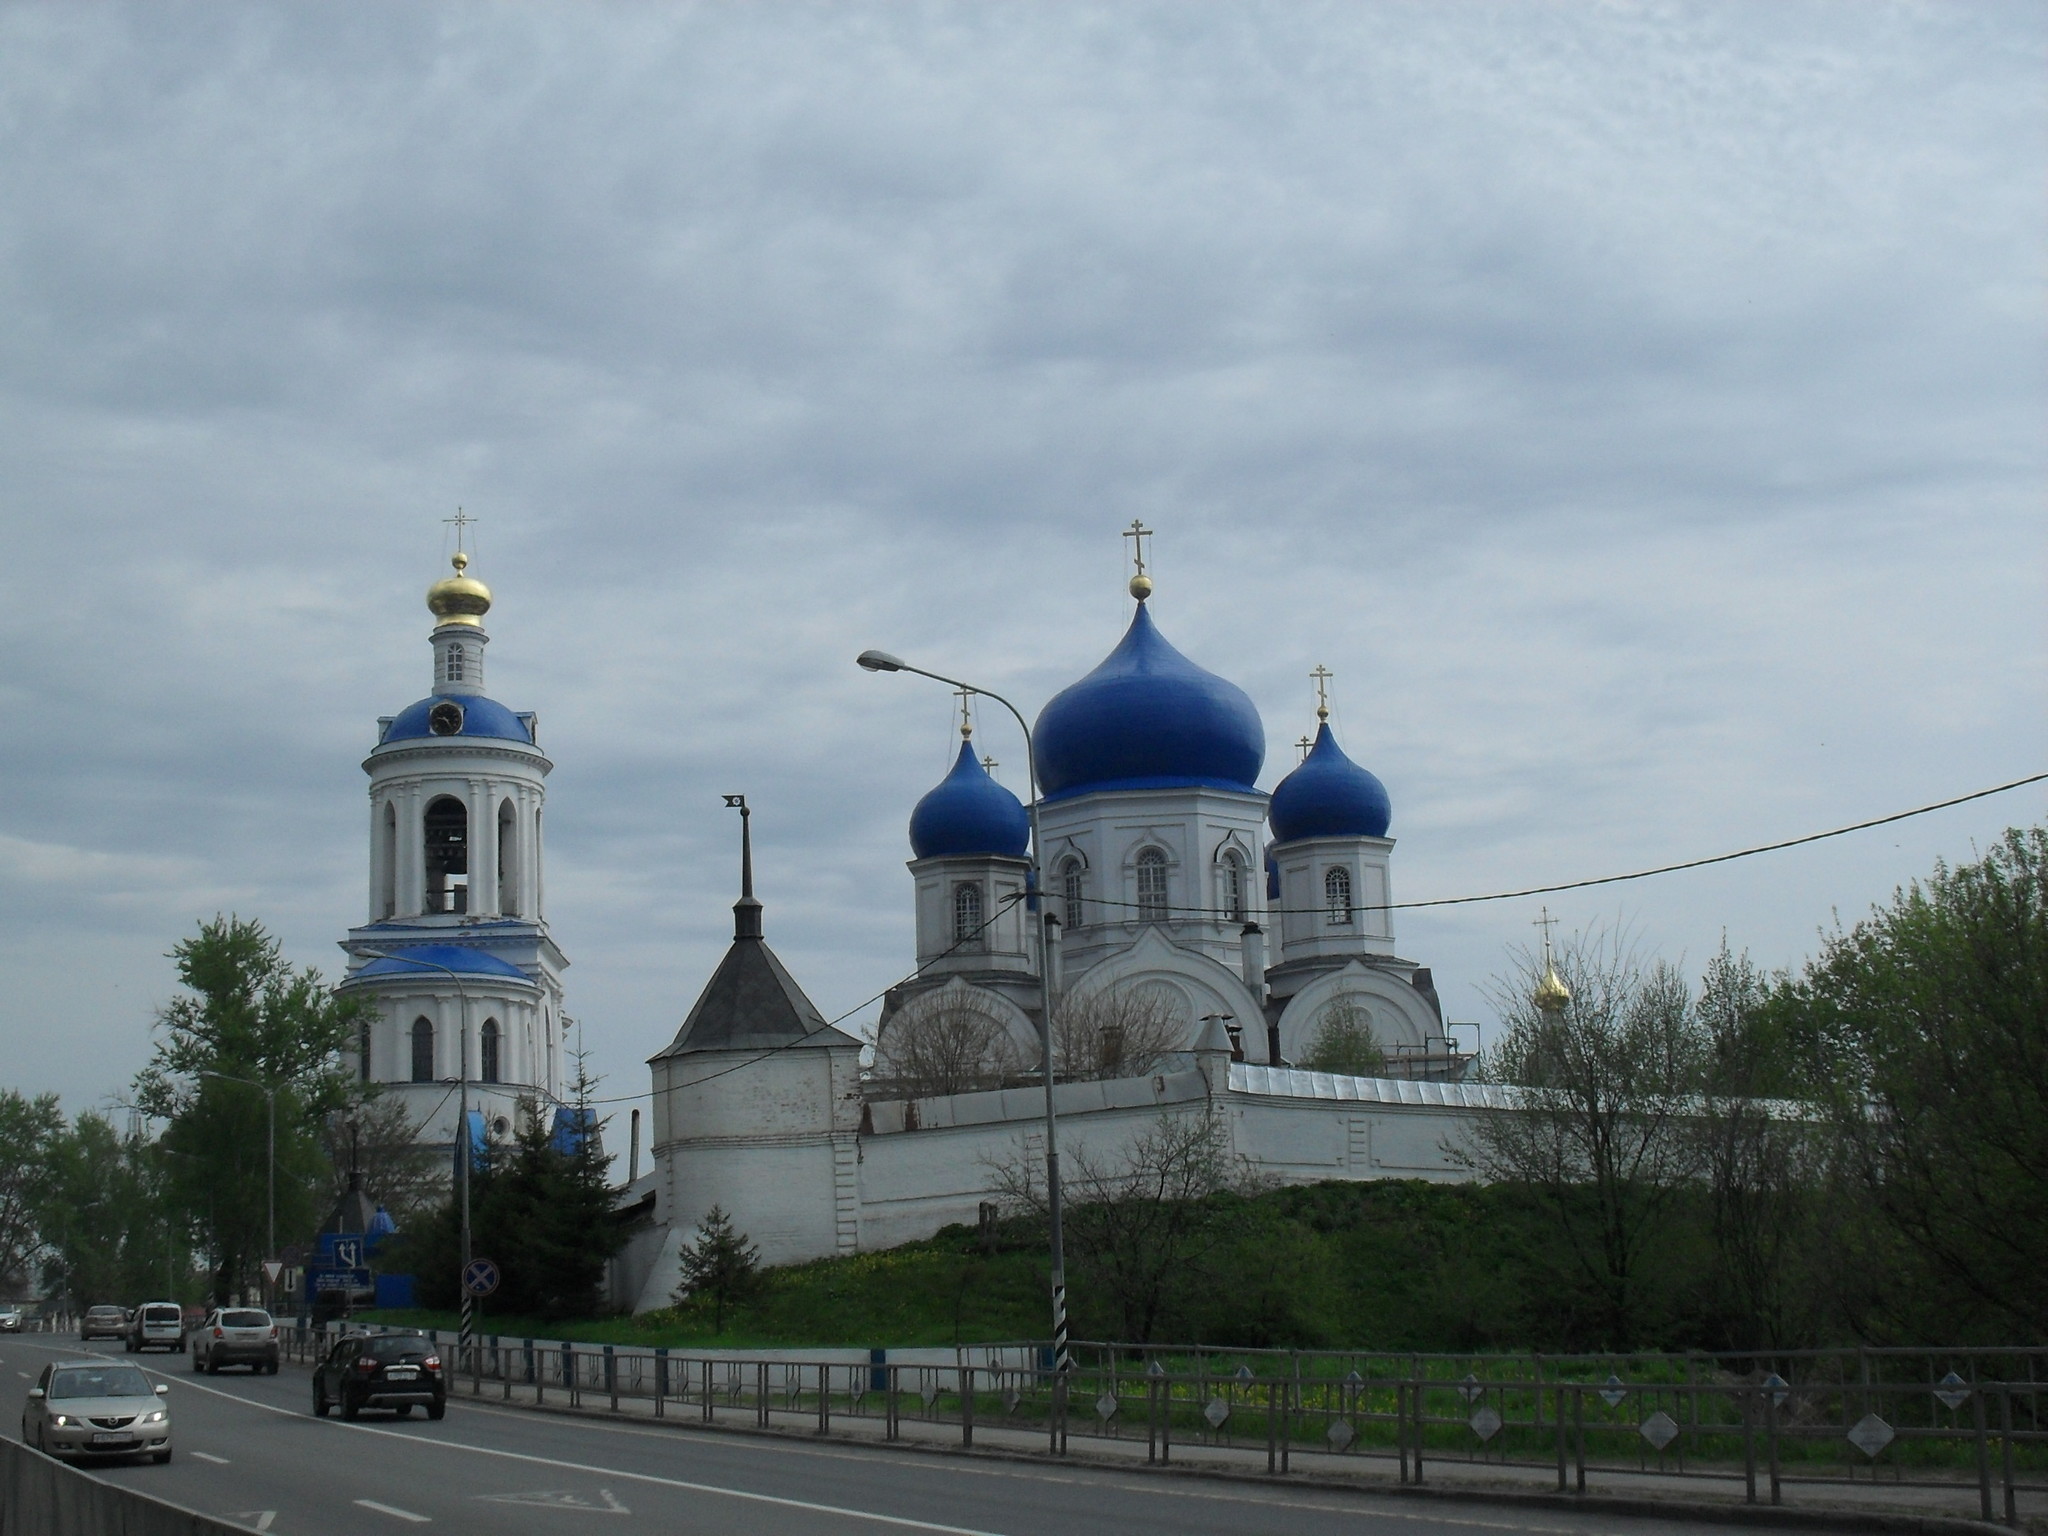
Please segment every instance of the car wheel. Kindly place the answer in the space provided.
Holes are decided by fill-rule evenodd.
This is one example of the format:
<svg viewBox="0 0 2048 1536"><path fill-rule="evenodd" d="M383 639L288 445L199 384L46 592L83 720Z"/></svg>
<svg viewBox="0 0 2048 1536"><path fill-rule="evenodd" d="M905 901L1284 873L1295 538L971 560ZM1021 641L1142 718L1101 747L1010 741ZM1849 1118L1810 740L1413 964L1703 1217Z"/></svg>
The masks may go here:
<svg viewBox="0 0 2048 1536"><path fill-rule="evenodd" d="M266 1374L275 1376L279 1370L279 1361L272 1360L267 1363L266 1370Z"/></svg>
<svg viewBox="0 0 2048 1536"><path fill-rule="evenodd" d="M220 1362L216 1354L210 1352L207 1356L205 1369L207 1374L218 1374L221 1368Z"/></svg>
<svg viewBox="0 0 2048 1536"><path fill-rule="evenodd" d="M346 1394L345 1389L340 1403L341 1415L344 1420L354 1421L359 1417L360 1406Z"/></svg>
<svg viewBox="0 0 2048 1536"><path fill-rule="evenodd" d="M316 1380L313 1396L313 1411L315 1416L323 1418L327 1417L330 1411L330 1405L324 1391Z"/></svg>
<svg viewBox="0 0 2048 1536"><path fill-rule="evenodd" d="M191 1369L196 1374L201 1373L204 1368L202 1355L196 1350L191 1353Z"/></svg>
<svg viewBox="0 0 2048 1536"><path fill-rule="evenodd" d="M394 1411L396 1416L400 1418L406 1418L410 1416L412 1409L412 1404L400 1404L395 1407Z"/></svg>

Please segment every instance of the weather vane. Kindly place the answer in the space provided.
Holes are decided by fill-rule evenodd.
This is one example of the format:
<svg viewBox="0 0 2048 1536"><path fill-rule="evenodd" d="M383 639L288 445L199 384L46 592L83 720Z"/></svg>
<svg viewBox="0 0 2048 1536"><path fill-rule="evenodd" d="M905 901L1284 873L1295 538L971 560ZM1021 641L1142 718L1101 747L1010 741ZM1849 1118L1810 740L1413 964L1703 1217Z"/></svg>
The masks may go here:
<svg viewBox="0 0 2048 1536"><path fill-rule="evenodd" d="M1327 721L1329 714L1327 699L1327 684L1335 675L1325 666L1319 664L1310 675L1316 685L1317 701L1316 715L1319 721Z"/></svg>

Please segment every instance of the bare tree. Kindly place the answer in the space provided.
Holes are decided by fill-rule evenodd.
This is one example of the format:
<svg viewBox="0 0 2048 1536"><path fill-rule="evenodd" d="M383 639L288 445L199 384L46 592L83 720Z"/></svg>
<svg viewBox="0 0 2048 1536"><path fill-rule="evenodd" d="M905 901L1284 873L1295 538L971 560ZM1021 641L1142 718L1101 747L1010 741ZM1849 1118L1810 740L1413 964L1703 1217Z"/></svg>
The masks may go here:
<svg viewBox="0 0 2048 1536"><path fill-rule="evenodd" d="M1233 1227L1209 1197L1244 1184L1230 1159L1224 1127L1214 1114L1194 1116L1161 1115L1119 1154L1104 1155L1082 1142L1063 1155L1066 1253L1090 1302L1115 1313L1123 1341L1148 1342L1180 1297L1202 1283L1209 1259L1233 1237ZM995 1191L1010 1207L1044 1216L1046 1207L1039 1163L1021 1143L1007 1161L990 1165Z"/></svg>
<svg viewBox="0 0 2048 1536"><path fill-rule="evenodd" d="M1109 987L1097 992L1066 999L1057 1013L1054 1032L1055 1075L1066 1080L1112 1079L1139 1076L1153 1071L1164 1056L1186 1048L1188 1027L1174 996L1164 985L1144 983Z"/></svg>
<svg viewBox="0 0 2048 1536"><path fill-rule="evenodd" d="M1349 996L1341 996L1324 1010L1316 1033L1301 1064L1305 1070L1352 1076L1376 1076L1385 1071L1385 1055L1373 1032L1370 1013Z"/></svg>
<svg viewBox="0 0 2048 1536"><path fill-rule="evenodd" d="M329 1167L330 1200L338 1199L347 1190L352 1167L361 1173L364 1191L374 1204L383 1205L400 1227L445 1199L449 1178L447 1164L422 1142L419 1129L401 1098L381 1094L368 1084L321 1121L321 1136Z"/></svg>
<svg viewBox="0 0 2048 1536"><path fill-rule="evenodd" d="M1698 1170L1700 1150L1687 1118L1696 1108L1703 1054L1686 981L1664 962L1644 962L1620 934L1598 932L1569 940L1555 958L1568 998L1537 1006L1541 965L1528 955L1519 975L1495 981L1492 995L1506 1028L1485 1063L1488 1078L1520 1086L1519 1108L1478 1118L1464 1158L1490 1181L1526 1184L1544 1200L1566 1250L1601 1302L1607 1339L1616 1348L1632 1345L1641 1262L1676 1192Z"/></svg>
<svg viewBox="0 0 2048 1536"><path fill-rule="evenodd" d="M888 1087L910 1099L996 1088L1020 1070L1020 1055L1002 1011L993 999L964 987L946 986L914 1000L888 1020L877 1039L875 1062L876 1087Z"/></svg>

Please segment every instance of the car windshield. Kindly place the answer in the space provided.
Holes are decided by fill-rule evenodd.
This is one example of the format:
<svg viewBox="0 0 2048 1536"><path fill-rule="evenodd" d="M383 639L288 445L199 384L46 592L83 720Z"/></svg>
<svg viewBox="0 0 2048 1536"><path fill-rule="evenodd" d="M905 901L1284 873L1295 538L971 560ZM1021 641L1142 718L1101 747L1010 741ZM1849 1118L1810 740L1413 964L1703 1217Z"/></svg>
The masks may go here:
<svg viewBox="0 0 2048 1536"><path fill-rule="evenodd" d="M80 1367L60 1369L54 1375L48 1396L55 1399L68 1399L102 1397L148 1397L154 1394L142 1372L133 1366L111 1365L103 1368Z"/></svg>
<svg viewBox="0 0 2048 1536"><path fill-rule="evenodd" d="M125 1317L125 1312L121 1308L113 1306L96 1306L89 1309L88 1316L100 1319Z"/></svg>
<svg viewBox="0 0 2048 1536"><path fill-rule="evenodd" d="M406 1336L385 1336L366 1341L363 1352L383 1361L391 1361L412 1358L422 1358L429 1352L426 1340L422 1337Z"/></svg>
<svg viewBox="0 0 2048 1536"><path fill-rule="evenodd" d="M221 1321L224 1327L244 1328L267 1327L271 1324L271 1318L267 1313L256 1310L237 1310L223 1313Z"/></svg>
<svg viewBox="0 0 2048 1536"><path fill-rule="evenodd" d="M175 1323L181 1321L181 1311L176 1305L152 1305L144 1308L144 1317L146 1321Z"/></svg>

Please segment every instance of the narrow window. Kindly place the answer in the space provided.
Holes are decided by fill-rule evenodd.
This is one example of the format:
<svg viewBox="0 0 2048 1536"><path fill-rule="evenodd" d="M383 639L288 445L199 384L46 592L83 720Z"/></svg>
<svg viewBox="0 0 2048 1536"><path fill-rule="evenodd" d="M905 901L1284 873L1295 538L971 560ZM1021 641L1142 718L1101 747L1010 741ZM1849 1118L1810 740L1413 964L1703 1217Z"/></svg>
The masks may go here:
<svg viewBox="0 0 2048 1536"><path fill-rule="evenodd" d="M426 877L426 911L434 913L463 913L468 910L467 887L469 874L467 809L461 801L451 796L440 796L429 803L424 813L424 830Z"/></svg>
<svg viewBox="0 0 2048 1536"><path fill-rule="evenodd" d="M1325 881L1327 920L1330 925L1349 925L1353 915L1351 878L1348 869L1334 866L1326 872Z"/></svg>
<svg viewBox="0 0 2048 1536"><path fill-rule="evenodd" d="M431 1021L423 1016L416 1018L411 1032L412 1080L417 1083L431 1082L435 1079L434 1027Z"/></svg>
<svg viewBox="0 0 2048 1536"><path fill-rule="evenodd" d="M1164 922L1167 917L1167 863L1165 855L1157 848L1146 848L1138 854L1136 862L1136 877L1138 916L1139 922Z"/></svg>
<svg viewBox="0 0 2048 1536"><path fill-rule="evenodd" d="M1244 862L1235 849L1227 849L1223 854L1220 866L1220 879L1225 915L1230 921L1243 922L1246 915L1246 871Z"/></svg>
<svg viewBox="0 0 2048 1536"><path fill-rule="evenodd" d="M483 1023L480 1033L480 1080L485 1083L497 1083L501 1081L500 1070L500 1027L495 1019L488 1019Z"/></svg>
<svg viewBox="0 0 2048 1536"><path fill-rule="evenodd" d="M460 645L449 645L445 651L445 680L451 682L461 682L464 678L464 656Z"/></svg>
<svg viewBox="0 0 2048 1536"><path fill-rule="evenodd" d="M1084 923L1084 882L1083 867L1079 859L1069 859L1063 866L1061 879L1064 908L1064 923L1070 929L1078 928Z"/></svg>
<svg viewBox="0 0 2048 1536"><path fill-rule="evenodd" d="M371 1081L372 1075L372 1022L366 1019L360 1023L358 1047L360 1079L365 1082Z"/></svg>
<svg viewBox="0 0 2048 1536"><path fill-rule="evenodd" d="M397 913L397 894L398 836L396 806L387 800L384 808L381 827L380 850L381 874L378 917L389 918Z"/></svg>
<svg viewBox="0 0 2048 1536"><path fill-rule="evenodd" d="M980 938L983 921L983 907L981 887L975 882L963 882L955 887L953 902L953 924L956 943L970 943Z"/></svg>
<svg viewBox="0 0 2048 1536"><path fill-rule="evenodd" d="M499 884L497 909L502 915L519 916L516 828L516 811L510 798L501 802L497 817L498 880Z"/></svg>

